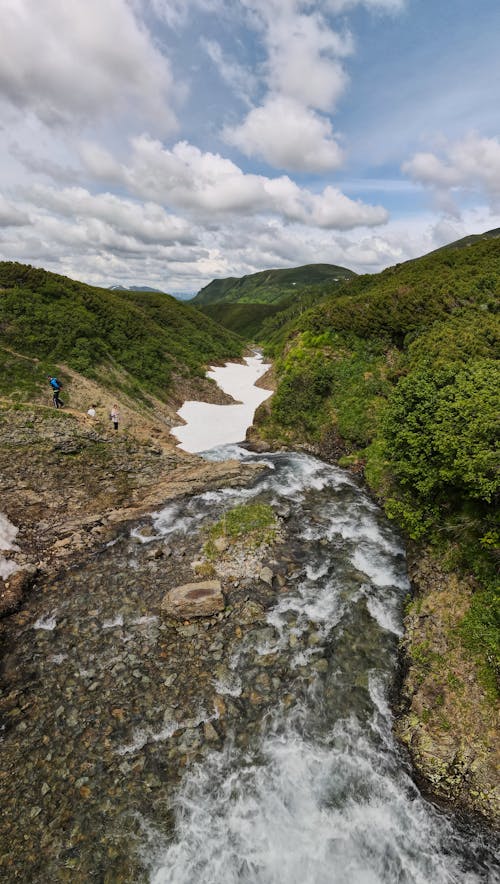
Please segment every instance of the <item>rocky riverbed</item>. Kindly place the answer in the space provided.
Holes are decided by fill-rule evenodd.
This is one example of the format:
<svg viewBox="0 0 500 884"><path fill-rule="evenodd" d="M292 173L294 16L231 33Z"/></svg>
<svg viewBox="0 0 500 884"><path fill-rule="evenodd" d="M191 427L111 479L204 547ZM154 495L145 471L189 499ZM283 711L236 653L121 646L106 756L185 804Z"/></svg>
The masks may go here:
<svg viewBox="0 0 500 884"><path fill-rule="evenodd" d="M467 829L422 799L411 780L408 764L392 739L389 694L394 675L403 601L408 588L402 546L383 516L347 474L305 455L281 454L264 457L267 466L239 488L233 484L172 500L147 519L115 525L112 537L84 551L56 575L37 575L28 605L5 621L2 675L2 771L0 776L2 871L5 880L133 882L224 883L242 881L319 884L334 867L348 880L383 882L485 882L493 867L491 851L480 832ZM167 592L179 584L202 579L208 564L223 587L224 609L212 617L186 621L164 617L161 604ZM234 507L253 501L271 509L277 522L274 537L255 544L245 535L206 558L211 525L227 518Z"/></svg>
<svg viewBox="0 0 500 884"><path fill-rule="evenodd" d="M55 574L67 559L114 539L122 523L148 512L165 500L232 483L246 483L260 467L253 465L242 466L239 462L209 463L177 450L173 439L148 437L145 441L124 431L114 435L107 428L86 419L81 415L52 410L39 406L2 406L0 410L0 486L2 490L0 509L18 530L16 540L17 550L5 553L17 566L17 572L4 581L0 578L0 616L14 612L36 576Z"/></svg>

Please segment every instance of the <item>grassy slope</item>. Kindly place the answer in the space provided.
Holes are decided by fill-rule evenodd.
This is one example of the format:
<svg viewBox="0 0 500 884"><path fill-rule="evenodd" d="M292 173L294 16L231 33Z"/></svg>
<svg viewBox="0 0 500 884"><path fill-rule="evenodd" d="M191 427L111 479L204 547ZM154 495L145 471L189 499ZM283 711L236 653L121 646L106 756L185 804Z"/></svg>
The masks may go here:
<svg viewBox="0 0 500 884"><path fill-rule="evenodd" d="M274 303L307 287L328 285L351 278L356 274L345 268L327 264L314 264L295 268L263 271L237 279L231 278L213 281L202 289L191 302L196 306L219 302Z"/></svg>
<svg viewBox="0 0 500 884"><path fill-rule="evenodd" d="M11 262L0 262L0 342L2 366L0 393L6 395L18 388L28 392L46 381L44 376L62 363L94 380L107 376L114 387L138 400L146 390L164 400L172 388L172 378L202 376L208 363L241 354L241 340L191 307L184 306L168 295L145 292L111 291L94 287L39 269ZM37 363L14 356L10 351L36 359Z"/></svg>
<svg viewBox="0 0 500 884"><path fill-rule="evenodd" d="M200 305L199 309L204 314L231 331L250 341L256 341L260 339L262 326L270 319L276 316L281 311L281 304L245 303L234 303L218 302L212 304Z"/></svg>
<svg viewBox="0 0 500 884"><path fill-rule="evenodd" d="M385 500L387 512L415 539L432 543L446 565L474 574L479 586L461 626L464 644L482 661L484 677L491 688L498 663L495 547L499 548L495 508L498 497L498 355L499 323L496 314L500 292L500 239L486 236L464 249L459 245L389 269L378 275L358 277L308 312L268 338L268 351L276 357L278 388L262 427L262 434L287 441L310 440L326 445L328 438L342 439L348 458L364 468L369 484Z"/></svg>

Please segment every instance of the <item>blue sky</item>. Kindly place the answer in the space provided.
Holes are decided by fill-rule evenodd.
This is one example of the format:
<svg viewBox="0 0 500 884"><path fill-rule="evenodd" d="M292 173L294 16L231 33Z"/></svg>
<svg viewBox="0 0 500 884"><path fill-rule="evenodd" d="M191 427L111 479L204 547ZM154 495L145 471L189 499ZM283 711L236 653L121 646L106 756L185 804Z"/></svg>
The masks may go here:
<svg viewBox="0 0 500 884"><path fill-rule="evenodd" d="M148 284L173 292L194 292L213 278L315 262L337 263L367 273L418 255L461 236L500 226L499 54L500 6L496 0L265 0L33 0L7 0L0 40L0 258L30 262L95 284Z"/></svg>

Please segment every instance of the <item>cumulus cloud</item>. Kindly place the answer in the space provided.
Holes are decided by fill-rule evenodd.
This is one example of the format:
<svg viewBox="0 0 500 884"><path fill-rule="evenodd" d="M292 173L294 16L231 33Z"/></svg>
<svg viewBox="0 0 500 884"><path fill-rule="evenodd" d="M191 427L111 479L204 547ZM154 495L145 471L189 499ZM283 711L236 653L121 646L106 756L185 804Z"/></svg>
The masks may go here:
<svg viewBox="0 0 500 884"><path fill-rule="evenodd" d="M462 140L446 143L439 154L428 152L417 153L403 165L403 171L415 181L426 187L431 188L440 197L447 197L454 191L461 189L479 192L485 195L492 206L498 206L500 201L500 139L482 137L476 133L471 133Z"/></svg>
<svg viewBox="0 0 500 884"><path fill-rule="evenodd" d="M84 0L4 0L0 33L0 92L7 101L18 108L31 111L47 124L66 123L75 119L89 123L133 102L136 112L166 130L175 127L175 117L168 102L175 90L168 61L158 50L126 0Z"/></svg>
<svg viewBox="0 0 500 884"><path fill-rule="evenodd" d="M188 222L184 219L168 214L156 203L140 203L124 199L110 193L94 195L82 187L65 188L60 190L39 185L29 190L29 197L34 204L58 215L78 220L89 219L106 225L109 229L131 237L141 243L169 244L173 243L192 244L193 239Z"/></svg>
<svg viewBox="0 0 500 884"><path fill-rule="evenodd" d="M253 109L240 126L224 128L223 136L227 142L234 145L245 155L261 157L274 167L297 171L322 172L338 168L343 160L343 152L335 138L330 121L293 99L282 96L271 97L261 106Z"/></svg>
<svg viewBox="0 0 500 884"><path fill-rule="evenodd" d="M100 168L105 175L112 176L137 197L158 202L165 206L190 211L194 217L210 219L211 223L221 223L225 215L259 214L266 213L273 214L287 221L331 229L351 229L361 225L373 226L384 223L389 215L382 207L368 205L358 200L352 200L336 189L329 186L319 193L300 187L289 176L269 177L243 172L233 161L218 154L203 151L188 142L179 142L171 149L166 148L157 140L144 136L132 139L132 154L127 164L119 164L108 154L87 152L94 175Z"/></svg>
<svg viewBox="0 0 500 884"><path fill-rule="evenodd" d="M343 155L334 136L330 120L318 114L331 112L347 84L348 78L342 60L353 51L353 41L349 32L335 30L322 10L327 11L323 2L313 4L299 0L242 0L242 4L252 16L250 20L260 32L267 57L264 67L266 92L260 104L252 108L240 124L225 128L222 134L227 141L236 146L248 156L257 156L274 166L295 171L317 172L338 168Z"/></svg>

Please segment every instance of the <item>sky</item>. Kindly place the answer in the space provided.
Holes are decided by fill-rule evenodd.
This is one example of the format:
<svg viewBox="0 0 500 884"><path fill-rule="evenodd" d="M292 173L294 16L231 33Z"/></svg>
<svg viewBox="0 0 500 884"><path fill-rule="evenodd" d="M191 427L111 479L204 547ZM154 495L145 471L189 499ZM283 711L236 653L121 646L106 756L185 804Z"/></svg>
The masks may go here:
<svg viewBox="0 0 500 884"><path fill-rule="evenodd" d="M369 274L467 235L500 227L500 2L492 0L268 0L3 0L0 36L0 259L28 263L96 285L148 285L175 294L194 294L214 278L240 276L260 270L330 262Z"/></svg>

